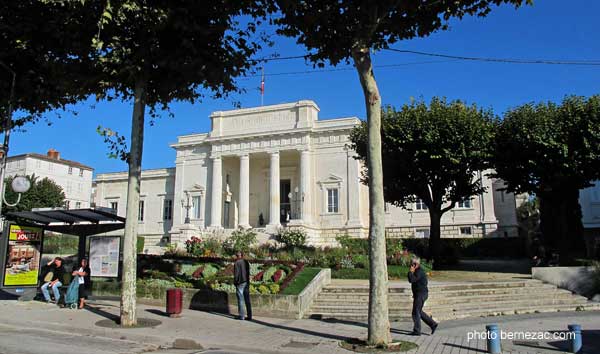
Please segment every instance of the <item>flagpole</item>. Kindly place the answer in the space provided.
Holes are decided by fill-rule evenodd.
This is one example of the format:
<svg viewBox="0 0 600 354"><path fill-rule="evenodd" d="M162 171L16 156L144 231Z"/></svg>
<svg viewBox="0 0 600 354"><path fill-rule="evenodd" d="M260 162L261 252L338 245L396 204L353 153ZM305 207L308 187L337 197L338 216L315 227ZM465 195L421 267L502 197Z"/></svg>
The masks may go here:
<svg viewBox="0 0 600 354"><path fill-rule="evenodd" d="M261 106L265 105L264 104L264 64L261 69L261 86L260 90L261 92Z"/></svg>

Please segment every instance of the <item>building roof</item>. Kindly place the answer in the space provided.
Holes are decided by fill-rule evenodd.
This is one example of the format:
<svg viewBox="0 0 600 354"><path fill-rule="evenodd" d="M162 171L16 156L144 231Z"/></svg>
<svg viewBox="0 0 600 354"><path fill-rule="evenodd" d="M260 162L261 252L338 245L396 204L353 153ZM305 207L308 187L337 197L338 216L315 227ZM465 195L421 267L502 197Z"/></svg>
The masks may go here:
<svg viewBox="0 0 600 354"><path fill-rule="evenodd" d="M16 155L7 157L7 161L20 159L21 158L25 158L29 157L42 160L51 162L64 164L70 166L88 170L92 171L95 169L93 168L75 161L59 158L61 159L56 159L43 154L33 153L28 153L24 154Z"/></svg>

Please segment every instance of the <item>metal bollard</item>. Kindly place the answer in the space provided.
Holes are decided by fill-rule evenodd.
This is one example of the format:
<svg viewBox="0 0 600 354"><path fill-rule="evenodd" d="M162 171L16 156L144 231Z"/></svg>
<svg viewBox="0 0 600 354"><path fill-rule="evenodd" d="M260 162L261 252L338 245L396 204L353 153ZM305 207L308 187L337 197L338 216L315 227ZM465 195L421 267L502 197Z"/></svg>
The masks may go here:
<svg viewBox="0 0 600 354"><path fill-rule="evenodd" d="M581 353L582 345L582 343L581 326L576 324L570 324L572 325L568 325L568 329L572 334L570 343L571 345L571 353Z"/></svg>
<svg viewBox="0 0 600 354"><path fill-rule="evenodd" d="M495 354L501 354L501 342L497 324L486 325L487 341L487 349L488 353Z"/></svg>

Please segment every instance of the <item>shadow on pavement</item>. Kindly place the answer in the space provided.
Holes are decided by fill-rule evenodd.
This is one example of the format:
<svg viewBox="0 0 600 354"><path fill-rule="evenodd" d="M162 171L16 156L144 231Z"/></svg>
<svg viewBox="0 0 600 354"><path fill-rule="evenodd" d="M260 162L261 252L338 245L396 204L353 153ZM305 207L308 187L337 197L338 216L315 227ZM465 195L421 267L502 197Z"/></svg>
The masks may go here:
<svg viewBox="0 0 600 354"><path fill-rule="evenodd" d="M17 300L18 298L18 296L7 293L1 290L0 291L0 300Z"/></svg>
<svg viewBox="0 0 600 354"><path fill-rule="evenodd" d="M315 331L299 328L292 327L269 323L261 320L254 319L250 322L265 326L278 329L300 333L317 337L341 341L347 341L356 338L331 334L329 333L323 333Z"/></svg>
<svg viewBox="0 0 600 354"><path fill-rule="evenodd" d="M327 323L338 324L342 324L355 326L364 328L368 328L368 325L366 323L355 321L342 320L333 318L324 318L326 319L319 318L315 316L316 317L311 317L311 319ZM391 328L390 331L394 334L400 334L409 335L413 332L410 330L402 330L404 329ZM426 335L428 334L424 334L422 335Z"/></svg>
<svg viewBox="0 0 600 354"><path fill-rule="evenodd" d="M485 350L460 345L446 342L447 343L443 343L444 346L446 346L454 348L463 349L469 351L479 352L483 353L487 353L487 351Z"/></svg>
<svg viewBox="0 0 600 354"><path fill-rule="evenodd" d="M110 320L117 322L120 321L120 317L117 315L115 315L106 311L102 310L101 307L95 307L88 305L85 308L86 310Z"/></svg>
<svg viewBox="0 0 600 354"><path fill-rule="evenodd" d="M582 353L600 353L600 330L581 330L582 340ZM564 351L568 352L570 349L570 339L557 341L548 342L549 345L555 348L560 351ZM564 330L555 330L547 332L554 333L569 333Z"/></svg>
<svg viewBox="0 0 600 354"><path fill-rule="evenodd" d="M144 311L160 316L165 317L169 317L169 314L164 311L156 309L147 309Z"/></svg>

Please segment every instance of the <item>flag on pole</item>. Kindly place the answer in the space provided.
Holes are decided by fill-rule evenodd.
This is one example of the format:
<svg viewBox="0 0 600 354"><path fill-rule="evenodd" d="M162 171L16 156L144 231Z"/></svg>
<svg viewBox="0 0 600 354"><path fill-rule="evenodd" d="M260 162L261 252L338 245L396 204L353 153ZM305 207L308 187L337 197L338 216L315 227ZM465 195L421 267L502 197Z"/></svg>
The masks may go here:
<svg viewBox="0 0 600 354"><path fill-rule="evenodd" d="M261 80L260 90L261 94L261 106L263 105L264 101L264 92L265 88L264 71L264 66L262 67Z"/></svg>

